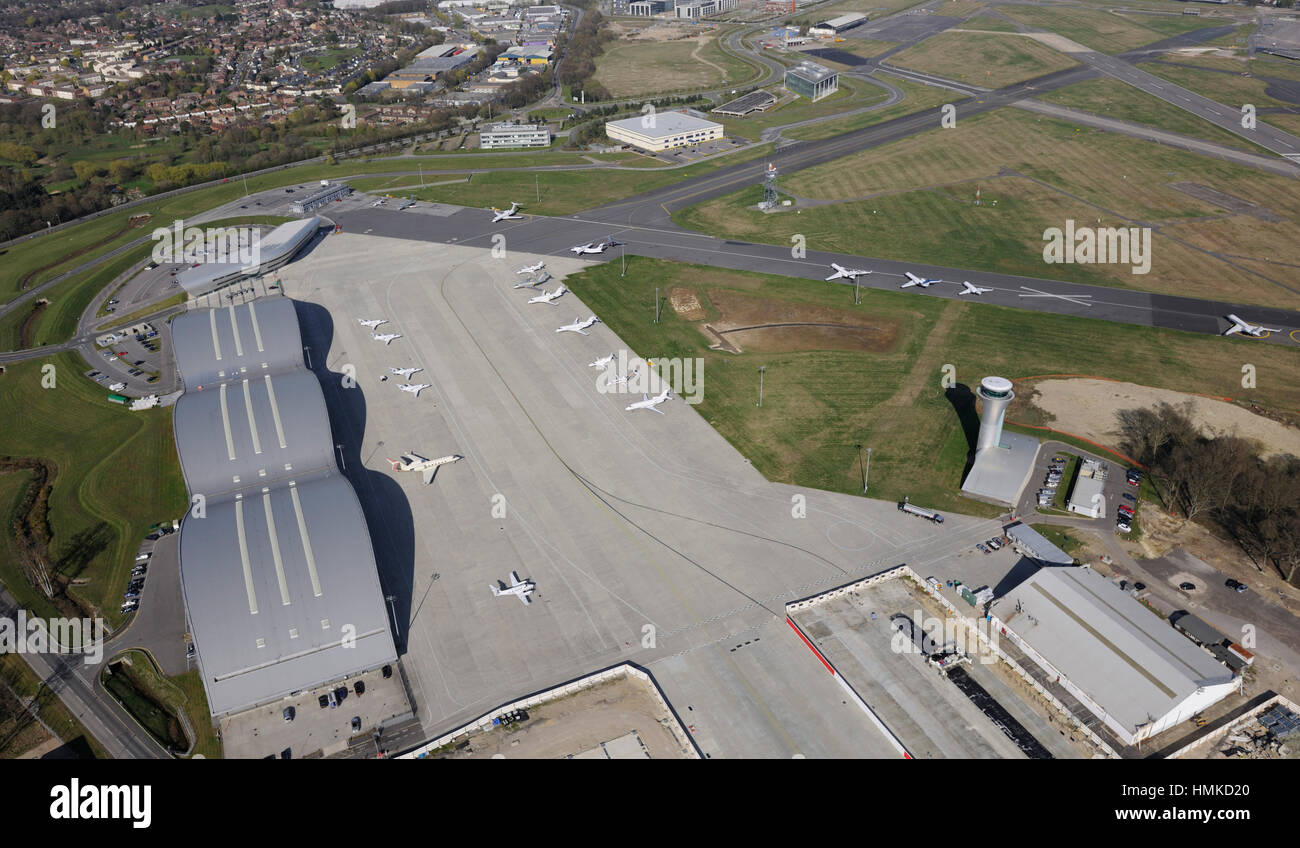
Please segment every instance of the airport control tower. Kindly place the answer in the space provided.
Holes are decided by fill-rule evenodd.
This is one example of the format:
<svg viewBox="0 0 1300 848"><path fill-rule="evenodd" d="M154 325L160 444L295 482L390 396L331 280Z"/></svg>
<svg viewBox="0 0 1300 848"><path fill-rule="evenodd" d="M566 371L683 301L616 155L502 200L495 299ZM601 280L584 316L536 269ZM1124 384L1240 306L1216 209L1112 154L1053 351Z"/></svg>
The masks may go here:
<svg viewBox="0 0 1300 848"><path fill-rule="evenodd" d="M990 375L982 380L977 393L984 403L981 415L981 423L976 448L977 454L991 447L998 447L1002 441L1002 430L1007 407L1014 398L1013 385L1008 379Z"/></svg>

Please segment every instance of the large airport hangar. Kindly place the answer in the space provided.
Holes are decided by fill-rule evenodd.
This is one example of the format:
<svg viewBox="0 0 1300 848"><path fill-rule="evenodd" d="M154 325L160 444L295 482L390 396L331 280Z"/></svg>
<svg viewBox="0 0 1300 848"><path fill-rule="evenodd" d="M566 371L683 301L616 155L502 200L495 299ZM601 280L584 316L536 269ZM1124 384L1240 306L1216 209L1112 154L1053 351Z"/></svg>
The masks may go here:
<svg viewBox="0 0 1300 848"><path fill-rule="evenodd" d="M1002 597L999 607L1001 634L1022 648L1027 655L1095 714L1124 744L1131 745L1182 722L1229 695L1239 685L1233 673L1120 588L1088 567L1044 567Z"/></svg>
<svg viewBox="0 0 1300 848"><path fill-rule="evenodd" d="M336 466L324 395L316 376L303 367L302 341L293 301L278 296L241 305L191 311L173 321L173 338L185 390L173 413L177 447L190 496L196 503L181 525L179 553L182 593L211 712L216 716L234 713L393 662L396 654L368 529L355 491Z"/></svg>

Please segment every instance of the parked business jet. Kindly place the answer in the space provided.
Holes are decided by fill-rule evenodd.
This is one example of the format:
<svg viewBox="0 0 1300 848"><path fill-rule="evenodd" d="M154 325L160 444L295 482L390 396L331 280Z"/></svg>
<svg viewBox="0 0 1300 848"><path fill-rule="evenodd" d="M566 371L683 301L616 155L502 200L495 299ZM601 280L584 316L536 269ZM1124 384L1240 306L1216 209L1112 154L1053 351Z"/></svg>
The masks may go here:
<svg viewBox="0 0 1300 848"><path fill-rule="evenodd" d="M372 332L372 339L382 341L387 345L393 340L401 337L401 334L377 334Z"/></svg>
<svg viewBox="0 0 1300 848"><path fill-rule="evenodd" d="M968 281L962 281L963 289L957 293L959 296L968 294L979 295L993 290L992 288L986 287L980 287L973 284Z"/></svg>
<svg viewBox="0 0 1300 848"><path fill-rule="evenodd" d="M358 319L359 323L373 331L379 324L387 323L387 319Z"/></svg>
<svg viewBox="0 0 1300 848"><path fill-rule="evenodd" d="M544 292L542 294L529 299L528 303L542 303L551 304L569 290L562 284L558 288L552 292Z"/></svg>
<svg viewBox="0 0 1300 848"><path fill-rule="evenodd" d="M632 404L626 407L624 411L632 411L640 409L647 409L658 413L663 414L662 410L658 409L658 405L671 398L670 389L666 388L659 394L652 398L647 395L643 394L643 400Z"/></svg>
<svg viewBox="0 0 1300 848"><path fill-rule="evenodd" d="M835 263L830 264L835 273L825 279L829 281L841 278L846 278L854 280L861 275L871 274L871 270L849 269L845 268Z"/></svg>
<svg viewBox="0 0 1300 848"><path fill-rule="evenodd" d="M461 455L450 455L431 460L409 451L401 455L400 459L385 458L392 464L393 470L401 472L412 471L418 471L422 472L423 481L426 485L432 482L436 474L437 468L443 465L453 463L462 459Z"/></svg>
<svg viewBox="0 0 1300 848"><path fill-rule="evenodd" d="M418 367L396 368L390 368L389 369L391 373L408 380L412 374L423 369Z"/></svg>
<svg viewBox="0 0 1300 848"><path fill-rule="evenodd" d="M515 273L519 274L531 274L536 272L545 268L545 261L540 261L535 264L530 266L524 266Z"/></svg>
<svg viewBox="0 0 1300 848"><path fill-rule="evenodd" d="M518 578L517 572L511 571L511 584L507 587L500 581L490 585L491 590L494 597L512 595L517 597L526 605L532 603L529 595L535 588L535 582L526 580L522 581Z"/></svg>
<svg viewBox="0 0 1300 848"><path fill-rule="evenodd" d="M431 387L431 384L408 384L401 384L399 387L402 391L411 392L418 398L419 392L425 388Z"/></svg>
<svg viewBox="0 0 1300 848"><path fill-rule="evenodd" d="M584 335L589 335L584 331L600 321L598 317L592 315L587 319L581 319L575 318L574 322L557 329L556 332L575 332Z"/></svg>
<svg viewBox="0 0 1300 848"><path fill-rule="evenodd" d="M589 243L570 248L571 251L577 254L597 254L602 253L610 247L625 244L616 241L610 236L605 241Z"/></svg>
<svg viewBox="0 0 1300 848"><path fill-rule="evenodd" d="M1229 327L1222 335L1244 334L1254 337L1260 337L1267 333L1277 333L1284 332L1280 329L1274 328L1268 328L1261 325L1253 325L1230 313L1227 318L1233 322L1233 326Z"/></svg>
<svg viewBox="0 0 1300 848"><path fill-rule="evenodd" d="M909 280L902 284L899 288L906 288L914 286L927 287L934 283L942 281L936 278L927 278L921 277L910 272L904 272Z"/></svg>
<svg viewBox="0 0 1300 848"><path fill-rule="evenodd" d="M494 216L491 223L494 223L505 220L523 219L524 216L516 214L519 208L518 204L513 202L508 210L497 210L494 206L493 210Z"/></svg>
<svg viewBox="0 0 1300 848"><path fill-rule="evenodd" d="M628 374L621 376L617 376L609 381L610 385L617 385L625 383L637 376L639 372L639 367L634 367Z"/></svg>
<svg viewBox="0 0 1300 848"><path fill-rule="evenodd" d="M548 272L544 271L537 277L515 285L514 286L515 289L526 288L535 288L548 282L553 278Z"/></svg>
<svg viewBox="0 0 1300 848"><path fill-rule="evenodd" d="M597 358L597 359L590 363L588 367L603 369L609 366L615 358L615 354L612 353L606 356Z"/></svg>

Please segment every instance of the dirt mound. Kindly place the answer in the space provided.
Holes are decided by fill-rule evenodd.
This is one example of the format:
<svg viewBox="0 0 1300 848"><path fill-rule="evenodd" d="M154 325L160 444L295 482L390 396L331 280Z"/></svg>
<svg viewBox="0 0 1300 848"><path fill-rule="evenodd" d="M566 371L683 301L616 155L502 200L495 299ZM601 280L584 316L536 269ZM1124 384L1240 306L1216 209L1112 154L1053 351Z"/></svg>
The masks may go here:
<svg viewBox="0 0 1300 848"><path fill-rule="evenodd" d="M1265 456L1289 453L1300 457L1300 429L1269 419L1228 402L1185 393L1127 383L1088 378L1045 379L1036 383L1036 406L1055 419L1054 426L1059 429L1117 449L1119 440L1117 412L1121 410L1151 407L1163 401L1177 406L1190 399L1193 403L1193 415L1205 435L1232 435L1256 441L1261 445Z"/></svg>
<svg viewBox="0 0 1300 848"><path fill-rule="evenodd" d="M722 317L702 328L715 348L739 352L745 349L763 352L794 352L806 350L849 350L877 352L891 351L898 341L899 328L896 322L859 312L751 296L728 290L710 289L707 295Z"/></svg>

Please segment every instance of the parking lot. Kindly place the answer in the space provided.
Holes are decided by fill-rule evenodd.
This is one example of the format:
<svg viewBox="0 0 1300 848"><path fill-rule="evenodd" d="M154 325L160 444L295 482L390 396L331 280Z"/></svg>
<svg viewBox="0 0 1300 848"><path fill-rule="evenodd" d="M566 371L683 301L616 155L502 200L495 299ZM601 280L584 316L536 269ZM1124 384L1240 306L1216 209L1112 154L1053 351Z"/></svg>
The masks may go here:
<svg viewBox="0 0 1300 848"><path fill-rule="evenodd" d="M682 147L660 152L655 157L671 164L679 164L693 162L712 155L728 152L747 143L744 139L723 138L688 147Z"/></svg>
<svg viewBox="0 0 1300 848"><path fill-rule="evenodd" d="M316 688L295 693L280 700L219 720L225 758L299 758L319 753L327 756L345 749L360 737L373 737L375 730L385 722L411 712L398 668L393 664ZM334 706L329 705L330 692L337 692ZM383 744L382 737L371 752L376 754ZM384 677L384 668L388 669L390 676Z"/></svg>

